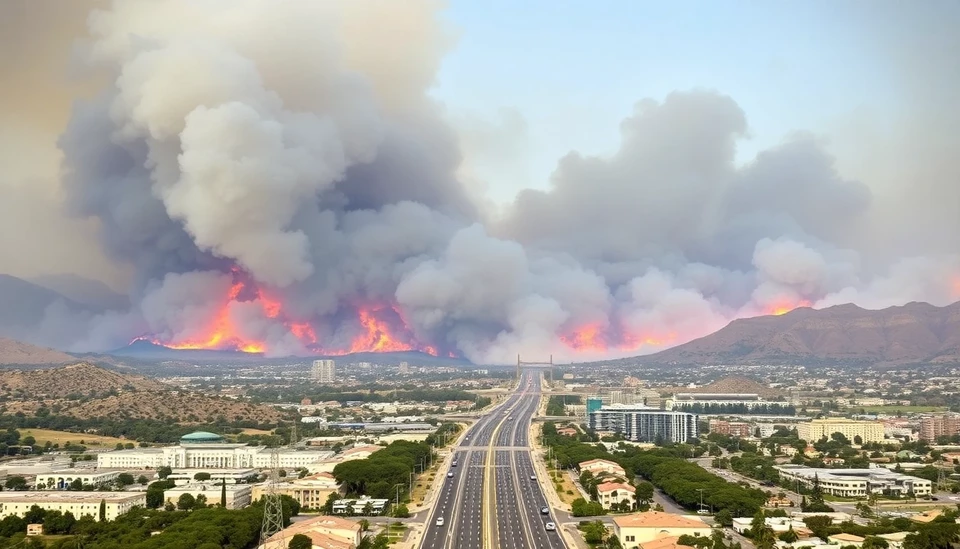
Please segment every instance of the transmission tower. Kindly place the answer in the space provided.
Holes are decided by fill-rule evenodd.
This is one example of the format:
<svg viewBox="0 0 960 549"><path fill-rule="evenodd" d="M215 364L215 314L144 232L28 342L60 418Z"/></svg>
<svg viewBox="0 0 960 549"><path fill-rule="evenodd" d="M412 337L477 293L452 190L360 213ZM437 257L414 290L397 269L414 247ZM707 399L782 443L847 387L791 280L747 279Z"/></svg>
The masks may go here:
<svg viewBox="0 0 960 549"><path fill-rule="evenodd" d="M264 508L259 547L263 547L269 538L283 530L283 518L281 498L278 491L279 477L279 447L270 449L270 469L265 491L263 496ZM286 547L281 536L278 547Z"/></svg>

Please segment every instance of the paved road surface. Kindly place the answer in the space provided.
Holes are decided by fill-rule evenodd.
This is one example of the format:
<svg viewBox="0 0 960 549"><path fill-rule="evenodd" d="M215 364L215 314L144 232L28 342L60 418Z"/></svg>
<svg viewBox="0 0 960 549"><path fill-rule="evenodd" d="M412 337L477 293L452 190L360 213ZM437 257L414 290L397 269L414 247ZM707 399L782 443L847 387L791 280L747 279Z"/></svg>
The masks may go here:
<svg viewBox="0 0 960 549"><path fill-rule="evenodd" d="M454 454L457 466L444 471L443 484L433 510L429 516L426 530L421 545L421 549L485 549L494 547L508 549L567 549L558 531L546 531L546 523L556 521L552 510L545 515L540 510L548 504L539 479L531 480L536 477L528 441L530 424L540 401L541 376L540 372L525 372L515 392L505 402L483 417L468 430ZM485 492L487 481L491 491ZM452 472L452 477L446 476L447 471Z"/></svg>

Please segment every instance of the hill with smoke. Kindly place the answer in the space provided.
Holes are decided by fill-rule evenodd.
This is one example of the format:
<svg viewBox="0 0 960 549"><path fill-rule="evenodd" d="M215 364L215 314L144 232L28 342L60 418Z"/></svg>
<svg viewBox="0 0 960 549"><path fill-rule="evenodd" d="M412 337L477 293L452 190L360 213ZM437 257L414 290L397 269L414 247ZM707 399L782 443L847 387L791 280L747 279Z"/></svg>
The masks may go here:
<svg viewBox="0 0 960 549"><path fill-rule="evenodd" d="M817 138L800 134L742 166L735 161L736 144L748 134L748 118L732 97L706 90L678 91L660 100L643 99L622 123L620 150L601 158L572 152L560 161L547 189L523 191L501 215L491 216L457 173L464 158L457 132L429 92L442 58L453 42L434 2L132 1L117 1L91 13L72 68L99 84L95 94L76 102L60 139L62 200L70 216L94 221L102 248L111 260L132 271L131 309L100 312L50 305L26 333L29 341L78 353L116 349L139 337L174 348L242 350L274 356L415 350L482 363L509 362L519 354L585 360L657 351L715 331L736 318L851 302L873 309L922 300L941 306L960 297L960 258L950 246L917 244L910 253L866 262L858 239L877 206L869 184L843 177ZM948 203L957 181L943 180Z"/></svg>

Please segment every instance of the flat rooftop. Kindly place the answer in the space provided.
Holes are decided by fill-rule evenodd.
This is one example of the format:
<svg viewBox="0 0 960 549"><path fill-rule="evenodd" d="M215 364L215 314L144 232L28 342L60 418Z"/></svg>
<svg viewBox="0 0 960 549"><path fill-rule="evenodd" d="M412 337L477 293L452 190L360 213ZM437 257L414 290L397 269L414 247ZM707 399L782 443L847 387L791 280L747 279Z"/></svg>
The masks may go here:
<svg viewBox="0 0 960 549"><path fill-rule="evenodd" d="M45 491L0 491L0 502L47 502L56 503L97 502L103 500L107 502L123 502L135 499L141 499L145 496L143 492L100 492L70 491Z"/></svg>

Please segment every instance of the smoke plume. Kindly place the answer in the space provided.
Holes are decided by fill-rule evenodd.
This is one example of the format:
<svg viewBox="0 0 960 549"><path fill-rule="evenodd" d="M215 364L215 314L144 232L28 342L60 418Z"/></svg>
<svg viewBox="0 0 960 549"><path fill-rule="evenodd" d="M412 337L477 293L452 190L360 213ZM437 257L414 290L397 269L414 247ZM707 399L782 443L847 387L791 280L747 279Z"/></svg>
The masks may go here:
<svg viewBox="0 0 960 549"><path fill-rule="evenodd" d="M428 95L441 59L454 42L435 2L207 0L119 0L89 14L86 35L76 48L74 72L96 76L96 94L75 103L61 138L60 198L71 218L95 223L101 249L115 264L131 270L133 309L92 315L52 306L30 339L75 351L111 349L141 337L180 347L241 349L276 356L375 350L416 349L483 362L508 362L518 354L578 360L652 352L704 335L739 317L851 302L875 308L921 299L940 305L960 298L960 260L949 236L886 258L869 235L892 202L867 179L844 176L820 139L799 133L742 166L735 162L737 144L748 132L748 116L731 97L709 90L677 91L660 100L643 99L622 123L620 148L606 157L571 153L560 160L546 190L525 190L497 216L466 180L463 145L486 140L479 131L464 142L442 106ZM943 156L945 179L925 182L929 197L915 197L914 208L932 207L958 188L956 158ZM524 128L512 114L508 127Z"/></svg>

